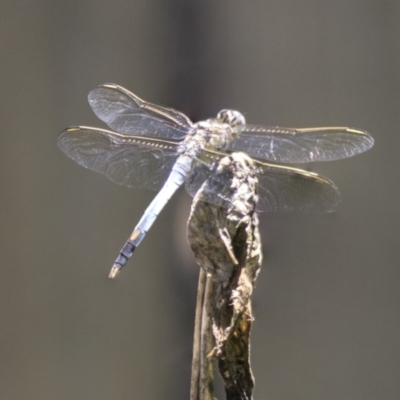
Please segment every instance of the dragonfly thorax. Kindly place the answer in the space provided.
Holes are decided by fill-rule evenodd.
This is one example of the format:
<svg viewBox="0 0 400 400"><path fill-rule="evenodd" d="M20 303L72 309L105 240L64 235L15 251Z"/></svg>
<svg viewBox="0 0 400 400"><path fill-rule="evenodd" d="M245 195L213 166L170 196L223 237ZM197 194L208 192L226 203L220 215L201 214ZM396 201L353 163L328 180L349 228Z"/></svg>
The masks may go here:
<svg viewBox="0 0 400 400"><path fill-rule="evenodd" d="M234 127L229 124L224 122L220 119L216 118L212 118L206 120L200 121L194 124L193 136L192 137L194 141L200 144L203 149L217 150L221 150L226 149L228 145L237 135L234 129ZM185 138L185 143L187 140Z"/></svg>

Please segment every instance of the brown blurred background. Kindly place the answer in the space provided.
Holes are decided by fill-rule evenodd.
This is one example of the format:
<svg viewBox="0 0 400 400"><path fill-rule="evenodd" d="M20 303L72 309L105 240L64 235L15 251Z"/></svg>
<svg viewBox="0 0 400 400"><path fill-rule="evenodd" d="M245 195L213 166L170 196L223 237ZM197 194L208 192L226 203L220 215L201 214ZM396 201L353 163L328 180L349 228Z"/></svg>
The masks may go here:
<svg viewBox="0 0 400 400"><path fill-rule="evenodd" d="M72 124L104 126L93 114L86 100L88 91L105 81L120 84L147 100L182 110L195 120L213 116L222 108L240 109L251 123L291 126L347 125L370 131L376 140L374 149L351 160L306 166L332 179L342 191L342 202L335 213L324 215L270 214L261 215L265 260L254 297L255 320L251 355L256 382L255 398L277 400L396 400L400 398L399 269L400 39L400 4L398 0L372 1L160 0L68 1L2 0L0 7L0 236L0 400L141 399L188 399L194 310L198 270L186 245L185 224L191 201L182 189L172 200L116 282L107 280L107 274L119 250L155 193L144 190L129 190L77 165L58 150L55 143L59 131Z"/></svg>

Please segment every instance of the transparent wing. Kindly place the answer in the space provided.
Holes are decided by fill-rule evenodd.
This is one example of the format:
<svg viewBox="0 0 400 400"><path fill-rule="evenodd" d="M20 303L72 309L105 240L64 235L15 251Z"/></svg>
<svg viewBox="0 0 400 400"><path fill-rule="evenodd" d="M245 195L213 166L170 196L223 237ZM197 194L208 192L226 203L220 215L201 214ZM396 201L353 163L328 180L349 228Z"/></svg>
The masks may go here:
<svg viewBox="0 0 400 400"><path fill-rule="evenodd" d="M179 140L185 137L188 132L193 128L193 124L184 114L170 108L161 107L143 100L127 90L117 85L111 84L104 84L91 91L88 96L89 103L96 115L111 128L120 133L138 135L145 135L169 139Z"/></svg>
<svg viewBox="0 0 400 400"><path fill-rule="evenodd" d="M252 159L244 153L236 152L222 157L221 152L217 157L213 156L214 164L209 164L202 162L198 162L193 169L193 174L187 181L186 187L193 196L196 194L201 196L200 200L211 203L221 207L228 208L232 206L236 209L240 203L254 203L257 190L256 168Z"/></svg>
<svg viewBox="0 0 400 400"><path fill-rule="evenodd" d="M330 161L350 157L363 152L371 148L374 143L372 136L367 132L345 127L295 128L268 127L253 125L238 126L236 129L239 134L238 138L231 142L229 149L233 151L241 151L245 152L251 156L270 161L286 163L300 163L318 161Z"/></svg>
<svg viewBox="0 0 400 400"><path fill-rule="evenodd" d="M340 200L340 194L334 183L328 179L314 173L294 168L262 163L254 160L258 180L259 200L256 210L261 212L270 211L331 212ZM190 195L194 196L206 179L213 180L212 184L208 185L212 190L207 189L207 200L214 204L228 208L230 200L229 196L231 192L227 186L229 180L224 181L222 175L211 174L212 164L226 155L216 152L206 151L202 156L203 160L199 160L194 166L191 174L186 183L186 189Z"/></svg>
<svg viewBox="0 0 400 400"><path fill-rule="evenodd" d="M193 161L191 172L185 183L185 187L190 196L194 197L200 188L203 184L209 177L212 171L215 162L219 161L221 158L226 156L226 154L204 150L194 162ZM216 196L212 202L213 204L222 205L218 195L217 190L215 191Z"/></svg>
<svg viewBox="0 0 400 400"><path fill-rule="evenodd" d="M258 211L290 211L313 212L328 212L333 210L340 200L340 195L338 189L332 181L317 174L309 172L299 169L256 162L257 174L259 185L259 200L257 208Z"/></svg>
<svg viewBox="0 0 400 400"><path fill-rule="evenodd" d="M116 183L129 187L145 187L151 189L158 189L167 178L177 157L176 143L155 139L130 136L95 128L81 126L68 128L59 135L57 143L60 149L80 165L103 174Z"/></svg>

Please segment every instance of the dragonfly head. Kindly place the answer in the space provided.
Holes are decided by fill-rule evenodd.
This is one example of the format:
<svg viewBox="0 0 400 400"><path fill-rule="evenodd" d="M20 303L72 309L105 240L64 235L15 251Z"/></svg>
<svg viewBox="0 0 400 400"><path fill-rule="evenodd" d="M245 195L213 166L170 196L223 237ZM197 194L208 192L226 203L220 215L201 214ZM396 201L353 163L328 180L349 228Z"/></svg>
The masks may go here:
<svg viewBox="0 0 400 400"><path fill-rule="evenodd" d="M217 115L217 120L221 121L223 123L228 124L233 127L246 124L245 117L239 111L227 109L222 109Z"/></svg>

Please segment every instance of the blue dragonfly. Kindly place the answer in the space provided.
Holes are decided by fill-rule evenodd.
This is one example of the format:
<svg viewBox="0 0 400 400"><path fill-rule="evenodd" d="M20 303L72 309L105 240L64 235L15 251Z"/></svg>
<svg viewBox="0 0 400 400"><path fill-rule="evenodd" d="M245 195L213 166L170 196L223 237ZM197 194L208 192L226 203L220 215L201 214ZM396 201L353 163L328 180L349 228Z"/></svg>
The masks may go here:
<svg viewBox="0 0 400 400"><path fill-rule="evenodd" d="M116 183L129 187L144 187L157 190L161 189L146 210L118 255L108 277L113 278L126 263L140 243L169 199L184 183L189 194L193 196L208 177L214 164L231 152L245 152L254 159L259 183L259 194L258 211L283 211L324 212L331 211L340 200L339 191L333 182L315 173L277 164L302 163L336 160L353 156L372 148L374 141L368 132L346 127L293 128L273 127L246 124L245 117L238 111L225 109L220 111L216 117L194 123L184 114L171 108L163 107L147 102L120 86L113 84L103 84L90 92L88 96L89 103L96 115L113 130L81 126L67 128L60 133L57 144L61 150L80 165L103 174ZM208 201L225 207L230 201L219 192L207 194Z"/></svg>

